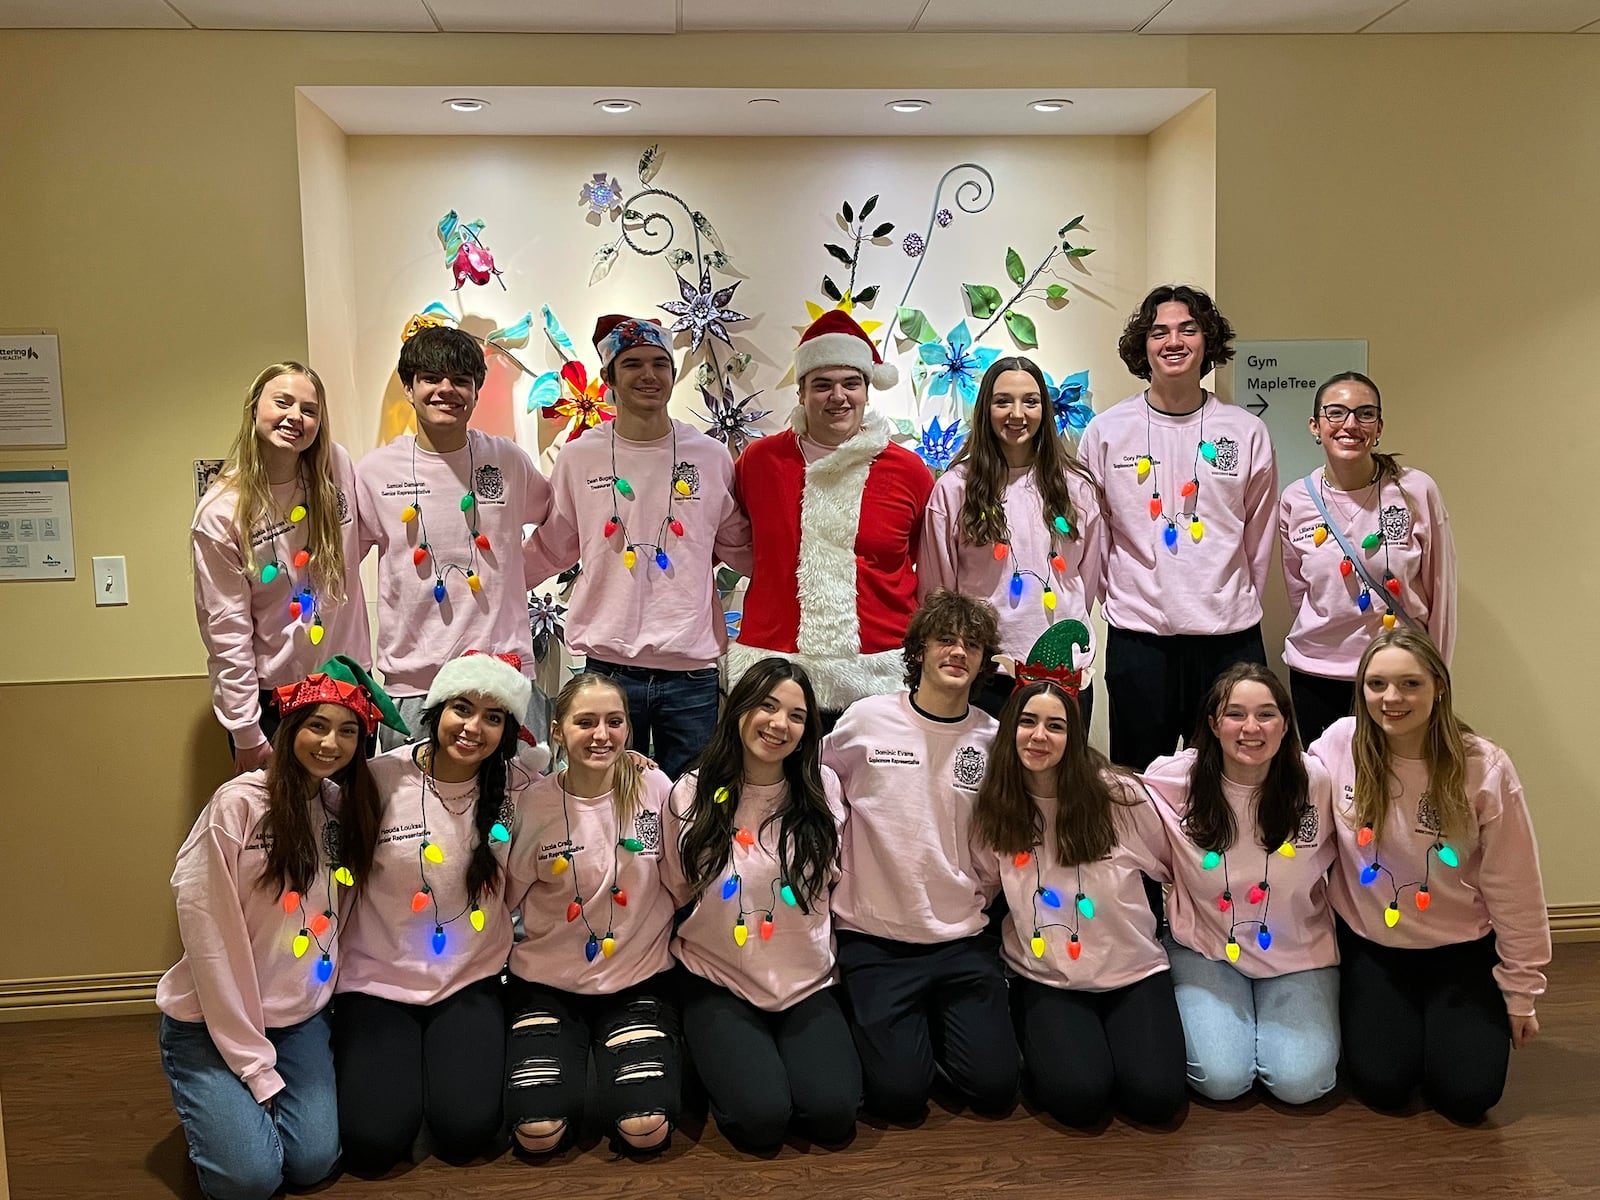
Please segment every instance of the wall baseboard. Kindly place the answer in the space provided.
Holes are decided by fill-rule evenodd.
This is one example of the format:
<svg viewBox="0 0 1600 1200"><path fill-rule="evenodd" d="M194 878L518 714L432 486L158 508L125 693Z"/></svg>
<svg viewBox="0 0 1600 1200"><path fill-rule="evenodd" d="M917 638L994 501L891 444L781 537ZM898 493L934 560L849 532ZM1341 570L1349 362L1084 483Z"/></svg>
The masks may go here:
<svg viewBox="0 0 1600 1200"><path fill-rule="evenodd" d="M126 974L49 978L0 982L0 1023L57 1019L153 1013L155 989L161 973L134 973ZM1549 917L1554 943L1600 942L1600 903L1550 906Z"/></svg>

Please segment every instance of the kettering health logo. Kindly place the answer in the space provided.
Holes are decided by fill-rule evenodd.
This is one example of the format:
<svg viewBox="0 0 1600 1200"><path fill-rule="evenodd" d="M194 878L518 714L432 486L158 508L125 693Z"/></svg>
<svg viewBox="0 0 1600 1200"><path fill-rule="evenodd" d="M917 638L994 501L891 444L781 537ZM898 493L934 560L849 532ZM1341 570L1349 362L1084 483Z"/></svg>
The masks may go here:
<svg viewBox="0 0 1600 1200"><path fill-rule="evenodd" d="M25 348L8 348L0 349L0 361L32 359L38 359L39 355L33 347L29 346Z"/></svg>

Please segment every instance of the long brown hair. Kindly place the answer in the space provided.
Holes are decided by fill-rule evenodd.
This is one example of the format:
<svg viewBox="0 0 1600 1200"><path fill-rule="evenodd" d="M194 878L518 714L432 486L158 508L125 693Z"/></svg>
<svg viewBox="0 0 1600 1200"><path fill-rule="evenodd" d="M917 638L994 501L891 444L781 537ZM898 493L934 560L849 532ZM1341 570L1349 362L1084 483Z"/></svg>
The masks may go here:
<svg viewBox="0 0 1600 1200"><path fill-rule="evenodd" d="M1471 812L1465 786L1466 764L1465 736L1473 731L1454 715L1448 666L1426 634L1404 626L1378 633L1361 657L1356 678L1357 695L1352 750L1355 771L1353 819L1357 827L1370 825L1380 838L1392 803L1389 781L1392 773L1391 754L1387 737L1368 709L1364 685L1371 660L1379 651L1391 648L1407 651L1414 657L1422 670L1433 677L1436 691L1423 742L1423 756L1427 766L1429 798L1444 834L1459 834L1469 829Z"/></svg>
<svg viewBox="0 0 1600 1200"><path fill-rule="evenodd" d="M1198 752L1190 773L1188 807L1182 826L1192 842L1203 849L1223 852L1233 847L1237 834L1234 816L1223 791L1224 752L1210 721L1224 711L1236 686L1245 682L1257 682L1268 688L1285 724L1285 734L1257 796L1255 836L1264 850L1272 851L1293 839L1310 805L1309 782L1288 688L1263 664L1245 662L1234 665L1215 680L1202 705L1190 743Z"/></svg>
<svg viewBox="0 0 1600 1200"><path fill-rule="evenodd" d="M974 836L978 843L1004 855L1031 850L1043 833L1044 819L1037 800L1026 791L1026 773L1016 749L1018 724L1026 704L1036 696L1048 694L1058 698L1066 715L1067 733L1065 752L1056 768L1055 791L1057 802L1055 855L1064 867L1105 858L1118 843L1114 809L1135 805L1111 785L1113 780L1128 774L1113 766L1100 752L1089 746L1079 706L1052 682L1039 682L1013 692L1004 705L973 814Z"/></svg>
<svg viewBox="0 0 1600 1200"><path fill-rule="evenodd" d="M624 753L615 759L612 791L615 819L619 828L632 821L638 809L642 783L642 770L632 755ZM627 694L620 683L608 676L596 672L584 671L575 676L564 685L553 701L553 720L558 726L570 714L580 694L590 688L603 687L613 690L620 700L624 714L628 712ZM630 741L632 732L630 722L628 728Z"/></svg>
<svg viewBox="0 0 1600 1200"><path fill-rule="evenodd" d="M791 886L801 911L808 912L827 889L829 878L839 863L840 845L838 827L828 805L820 770L821 718L808 675L799 665L777 656L764 658L744 674L728 697L722 714L698 762L696 788L689 810L682 815L681 857L690 890L698 896L722 874L731 856L735 817L743 778L745 748L740 728L741 719L760 706L780 681L791 680L800 687L806 706L806 728L797 747L782 760L787 795L762 826L778 823L777 853L781 878ZM727 795L719 804L716 793L725 788Z"/></svg>
<svg viewBox="0 0 1600 1200"><path fill-rule="evenodd" d="M298 464L306 496L308 568L315 595L336 603L345 600L343 551L338 487L333 468L333 440L324 385L314 370L297 362L285 361L269 365L257 375L246 395L240 427L217 479L218 484L236 491L235 518L245 574L254 575L259 568L250 534L267 520L272 508L270 482L255 429L258 404L268 383L284 374L302 375L312 383L318 400L318 431L311 445L301 452Z"/></svg>
<svg viewBox="0 0 1600 1200"><path fill-rule="evenodd" d="M1009 541L1011 536L1003 501L1010 470L991 420L992 397L999 376L1008 371L1021 371L1033 377L1040 393L1040 422L1032 441L1033 459L1031 471L1043 503L1045 523L1052 531L1052 540L1061 535L1053 530L1054 517L1061 516L1069 526L1068 541L1081 537L1079 516L1066 483L1069 471L1088 483L1099 506L1104 507L1103 490L1078 459L1070 440L1059 434L1053 401L1043 371L1029 358L1016 356L997 359L984 374L972 412L968 436L951 465L964 464L966 489L959 522L962 541L975 546Z"/></svg>
<svg viewBox="0 0 1600 1200"><path fill-rule="evenodd" d="M267 860L259 885L281 896L286 889L306 894L319 870L322 855L312 816L315 806L321 803L321 782L307 772L293 751L296 735L321 705L305 705L286 714L272 738L272 754L265 773L269 808L259 827L267 836ZM371 868L381 809L377 788L367 767L365 744L359 741L352 762L331 778L342 790L338 820L340 830L338 863L351 870L358 888Z"/></svg>

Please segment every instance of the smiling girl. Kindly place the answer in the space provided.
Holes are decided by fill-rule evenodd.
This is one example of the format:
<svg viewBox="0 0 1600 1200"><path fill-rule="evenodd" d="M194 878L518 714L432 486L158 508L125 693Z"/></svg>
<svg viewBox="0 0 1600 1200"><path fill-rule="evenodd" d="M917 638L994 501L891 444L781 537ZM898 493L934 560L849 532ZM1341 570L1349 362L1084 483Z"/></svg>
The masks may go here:
<svg viewBox="0 0 1600 1200"><path fill-rule="evenodd" d="M339 1147L328 1003L333 995L347 887L366 880L377 817L377 799L363 749L380 720L399 720L387 698L358 665L347 659L335 661L277 694L282 719L266 769L248 772L221 786L203 810L180 851L172 880L185 956L157 984L162 1062L203 1190L210 1196L268 1197L285 1184L309 1187L336 1169Z"/></svg>
<svg viewBox="0 0 1600 1200"><path fill-rule="evenodd" d="M512 943L511 915L502 900L506 849L515 796L530 780L514 760L531 687L514 657L471 652L440 667L423 702L423 740L376 757L370 765L383 804L370 878L350 916L335 1019L340 1125L347 1165L368 1172L381 1172L410 1153L425 1120L434 1150L445 1161L462 1164L489 1148L500 1130L504 1032L500 976Z"/></svg>
<svg viewBox="0 0 1600 1200"><path fill-rule="evenodd" d="M688 970L683 1013L686 1040L720 1129L734 1143L760 1152L780 1145L792 1119L806 1138L836 1144L850 1137L862 1096L861 1066L836 990L835 946L830 901L840 874L839 849L847 812L836 773L820 764L821 721L805 669L775 656L750 667L731 694L698 768L677 782L666 812L664 874L676 902L695 906L678 930L672 950Z"/></svg>
<svg viewBox="0 0 1600 1200"><path fill-rule="evenodd" d="M1454 714L1449 671L1436 647L1420 632L1398 628L1375 637L1358 665L1359 699L1354 717L1338 720L1310 749L1332 775L1338 851L1328 896L1339 918L1344 1062L1353 1089L1375 1108L1402 1108L1420 1083L1426 1101L1452 1120L1476 1121L1498 1102L1504 1087L1510 1051L1538 1036L1535 998L1544 992L1551 942L1535 840L1519 777L1503 750L1469 730Z"/></svg>
<svg viewBox="0 0 1600 1200"><path fill-rule="evenodd" d="M1175 881L1166 903L1171 932L1166 944L1184 1027L1190 1086L1212 1100L1232 1099L1249 1091L1258 1076L1279 1101L1305 1104L1333 1089L1339 1053L1337 950L1324 877L1336 854L1329 781L1322 765L1302 755L1288 692L1273 673L1259 664L1238 664L1217 679L1204 703L1190 750L1155 761L1143 776L1172 843Z"/></svg>
<svg viewBox="0 0 1600 1200"><path fill-rule="evenodd" d="M296 681L329 656L344 655L370 666L368 622L359 574L354 471L349 455L332 439L323 384L315 372L297 362L281 362L261 370L246 395L241 427L220 474L197 506L191 530L196 615L207 652L214 710L229 736L238 772L264 767L271 756L270 737L280 717L272 705L272 689Z"/></svg>
<svg viewBox="0 0 1600 1200"><path fill-rule="evenodd" d="M550 1154L580 1134L580 1117L594 1115L618 1152L654 1153L665 1149L678 1116L681 1088L678 1010L668 984L673 903L662 881L662 816L671 784L659 770L644 770L629 752L628 700L618 680L586 672L569 680L556 698L550 736L565 762L519 798L512 833L507 904L521 911L527 935L511 952L509 994L510 1032L505 1061L505 1109L518 1147L532 1155ZM591 1055L596 1087L587 1087Z"/></svg>

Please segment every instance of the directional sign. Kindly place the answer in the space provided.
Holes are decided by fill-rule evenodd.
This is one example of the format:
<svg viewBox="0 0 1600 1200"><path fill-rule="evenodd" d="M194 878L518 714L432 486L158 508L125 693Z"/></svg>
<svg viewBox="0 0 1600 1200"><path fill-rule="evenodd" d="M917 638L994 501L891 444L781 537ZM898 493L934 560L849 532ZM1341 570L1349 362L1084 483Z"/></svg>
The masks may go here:
<svg viewBox="0 0 1600 1200"><path fill-rule="evenodd" d="M1315 390L1328 378L1343 371L1367 371L1367 341L1358 339L1235 341L1233 402L1258 415L1268 425L1277 459L1280 490L1324 462L1320 448L1312 440L1308 427Z"/></svg>

